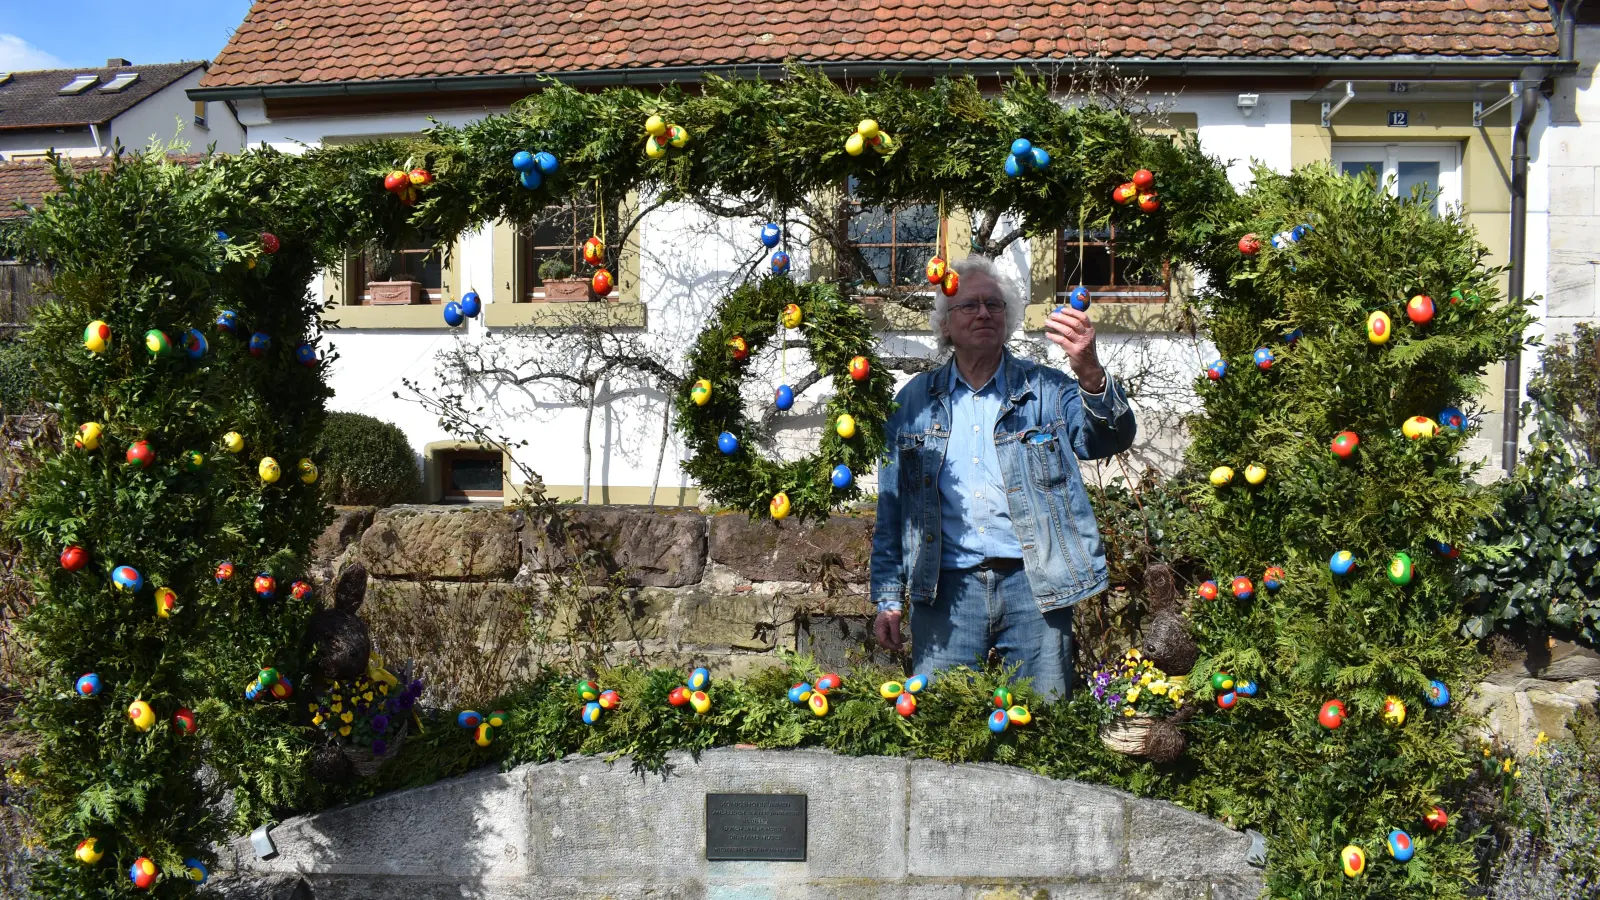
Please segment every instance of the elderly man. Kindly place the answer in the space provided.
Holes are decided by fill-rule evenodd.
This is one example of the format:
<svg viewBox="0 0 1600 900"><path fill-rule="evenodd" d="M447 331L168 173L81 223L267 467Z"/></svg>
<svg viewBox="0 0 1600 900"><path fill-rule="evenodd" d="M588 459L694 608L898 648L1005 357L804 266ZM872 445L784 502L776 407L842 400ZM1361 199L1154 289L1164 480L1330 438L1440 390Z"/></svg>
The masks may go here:
<svg viewBox="0 0 1600 900"><path fill-rule="evenodd" d="M1067 697L1073 668L1071 606L1108 588L1104 550L1077 460L1107 458L1131 446L1137 427L1125 395L1097 359L1094 329L1087 314L1067 307L1049 316L1046 337L1065 351L1073 375L1015 357L1005 346L1020 322L1025 301L1019 288L979 256L952 265L961 278L954 297L937 296L930 324L953 357L936 371L917 375L898 393L898 408L887 424L888 456L880 472L880 490L871 564L871 591L878 608L873 630L880 645L900 649L905 601L909 598L915 671L926 672L963 664L978 665L995 650L1046 696Z"/></svg>

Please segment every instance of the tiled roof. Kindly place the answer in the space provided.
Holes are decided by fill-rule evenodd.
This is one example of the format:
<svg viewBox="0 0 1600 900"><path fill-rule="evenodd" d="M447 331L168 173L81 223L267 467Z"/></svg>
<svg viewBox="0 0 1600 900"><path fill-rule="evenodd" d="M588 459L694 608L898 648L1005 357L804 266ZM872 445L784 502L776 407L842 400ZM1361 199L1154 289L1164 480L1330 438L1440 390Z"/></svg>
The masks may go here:
<svg viewBox="0 0 1600 900"><path fill-rule="evenodd" d="M1547 0L1105 0L1101 2L1051 2L1040 0L554 0L532 3L510 0L258 0L202 81L203 88L422 78L777 63L792 59L808 62L994 61L1102 57L1127 60L1320 58L1325 59L1554 56L1558 49Z"/></svg>
<svg viewBox="0 0 1600 900"><path fill-rule="evenodd" d="M82 127L89 123L103 124L198 68L208 65L203 60L148 65L14 72L0 84L0 129L69 126ZM79 94L63 95L59 90L81 75L95 75L97 82ZM121 91L109 92L101 89L121 73L138 73L138 78Z"/></svg>
<svg viewBox="0 0 1600 900"><path fill-rule="evenodd" d="M50 161L45 160L0 161L0 219L18 218L27 215L27 211L16 208L16 201L36 207L45 197L58 191ZM76 176L92 170L109 167L112 159L102 156L74 157L68 159ZM167 157L171 162L187 165L197 165L207 157L199 154L172 154Z"/></svg>

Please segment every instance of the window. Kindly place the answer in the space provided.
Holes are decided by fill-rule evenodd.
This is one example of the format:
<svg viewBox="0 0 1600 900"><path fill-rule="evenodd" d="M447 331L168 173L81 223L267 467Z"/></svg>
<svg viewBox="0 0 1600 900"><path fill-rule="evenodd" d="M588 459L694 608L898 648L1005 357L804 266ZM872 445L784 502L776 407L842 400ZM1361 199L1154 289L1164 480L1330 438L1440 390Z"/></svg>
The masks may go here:
<svg viewBox="0 0 1600 900"><path fill-rule="evenodd" d="M98 75L90 74L77 76L70 82L61 88L58 93L65 95L76 95L83 92L98 82Z"/></svg>
<svg viewBox="0 0 1600 900"><path fill-rule="evenodd" d="M582 245L596 233L596 208L593 193L586 191L574 194L568 202L546 208L535 222L520 232L522 301L541 299L545 296L544 282L539 273L540 267L551 258L562 260L573 272L567 278L587 280L594 270L582 260ZM614 214L607 222L608 236L627 224L618 222L621 214ZM620 272L612 271L614 286L621 281ZM617 297L617 289L613 286L612 297Z"/></svg>
<svg viewBox="0 0 1600 900"><path fill-rule="evenodd" d="M480 498L503 498L504 488L503 456L500 452L475 450L454 450L439 453L437 457L441 482L443 498L456 500Z"/></svg>
<svg viewBox="0 0 1600 900"><path fill-rule="evenodd" d="M1367 171L1373 173L1380 189L1400 198L1409 198L1414 187L1437 193L1432 202L1433 212L1438 216L1448 207L1461 204L1460 147L1455 144L1378 144L1336 143L1333 148L1333 162L1342 174L1355 176Z"/></svg>
<svg viewBox="0 0 1600 900"><path fill-rule="evenodd" d="M878 207L864 205L855 197L855 182L852 178L845 200L844 214L848 217L848 240L858 252L859 260L846 255L840 262L841 275L859 283L864 293L872 293L881 289L932 289L926 280L926 264L936 254L939 236L939 219L937 209L932 205L910 205Z"/></svg>
<svg viewBox="0 0 1600 900"><path fill-rule="evenodd" d="M1158 303L1168 301L1170 294L1170 264L1163 263L1159 271L1134 274L1135 262L1118 256L1115 227L1105 229L1093 229L1080 232L1075 228L1065 229L1058 234L1055 290L1057 298L1065 298L1074 287L1082 285L1088 288L1093 302Z"/></svg>
<svg viewBox="0 0 1600 900"><path fill-rule="evenodd" d="M194 124L199 127L204 128L208 128L207 119L207 105L205 101L194 101Z"/></svg>
<svg viewBox="0 0 1600 900"><path fill-rule="evenodd" d="M371 248L355 256L351 262L351 281L362 304L399 302L397 292L408 293L410 299L403 302L442 303L443 268L441 255L437 248L421 240L395 249ZM386 286L375 296L373 289L375 284Z"/></svg>
<svg viewBox="0 0 1600 900"><path fill-rule="evenodd" d="M139 79L139 72L119 73L108 83L99 88L100 92L115 93L123 91Z"/></svg>

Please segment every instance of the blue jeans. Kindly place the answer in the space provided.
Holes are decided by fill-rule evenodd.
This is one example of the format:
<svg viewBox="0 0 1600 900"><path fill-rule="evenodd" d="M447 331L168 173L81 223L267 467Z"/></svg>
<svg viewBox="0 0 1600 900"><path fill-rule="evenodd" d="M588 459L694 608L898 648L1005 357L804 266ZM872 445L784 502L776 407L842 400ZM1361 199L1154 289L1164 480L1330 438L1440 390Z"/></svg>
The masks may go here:
<svg viewBox="0 0 1600 900"><path fill-rule="evenodd" d="M910 621L915 672L924 673L961 665L980 667L994 648L1008 665L1020 664L1019 677L1031 678L1035 691L1054 700L1069 697L1073 670L1072 607L1040 612L1025 571L1020 565L1007 571L984 569L941 570L933 604L911 603Z"/></svg>

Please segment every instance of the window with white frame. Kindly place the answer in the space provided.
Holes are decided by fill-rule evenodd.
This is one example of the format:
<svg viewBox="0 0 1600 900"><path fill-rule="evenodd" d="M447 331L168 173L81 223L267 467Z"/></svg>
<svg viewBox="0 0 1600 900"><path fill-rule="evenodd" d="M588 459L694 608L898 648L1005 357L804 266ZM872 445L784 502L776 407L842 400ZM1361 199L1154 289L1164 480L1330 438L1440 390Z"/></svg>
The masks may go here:
<svg viewBox="0 0 1600 900"><path fill-rule="evenodd" d="M1333 163L1340 173L1353 176L1372 171L1380 189L1400 198L1410 198L1417 187L1428 193L1436 193L1430 205L1437 216L1447 208L1461 205L1461 146L1455 143L1433 144L1334 143L1333 148Z"/></svg>

